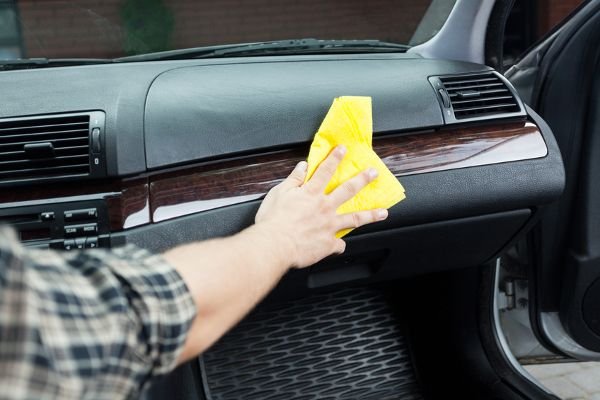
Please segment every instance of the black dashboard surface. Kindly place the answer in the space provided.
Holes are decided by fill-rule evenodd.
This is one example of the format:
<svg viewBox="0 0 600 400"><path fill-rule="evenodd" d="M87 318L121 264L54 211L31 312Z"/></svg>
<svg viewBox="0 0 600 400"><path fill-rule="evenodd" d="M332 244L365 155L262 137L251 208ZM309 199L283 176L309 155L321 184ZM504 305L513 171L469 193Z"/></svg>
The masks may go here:
<svg viewBox="0 0 600 400"><path fill-rule="evenodd" d="M430 75L488 70L485 66L461 62L430 60L407 54L383 55L305 56L267 57L129 63L1 72L0 118L94 110L106 111L106 137L108 176L119 176L140 173L150 168L192 160L310 140L334 97L342 95L368 95L374 98L374 132L434 127L442 124L442 116L433 91L426 78Z"/></svg>
<svg viewBox="0 0 600 400"><path fill-rule="evenodd" d="M403 131L430 133L443 127L444 121L436 93L428 80L428 76L489 71L486 66L454 61L424 59L413 55L380 55L306 56L266 57L132 63L0 72L0 118L94 110L106 112L106 156L109 180L132 175L147 180L149 170L252 152L257 153L302 143L308 144L334 98L341 95L367 95L373 98L374 134ZM354 250L359 246L360 237L387 231L385 240L380 240L383 252L392 249L398 236L415 237L415 232L397 229L428 225L417 234L432 238L420 253L434 252L447 245L449 236L466 238L462 246L454 246L438 267L476 262L462 258L474 245L486 250L486 257L501 249L521 228L536 208L557 198L564 187L564 171L560 154L550 129L529 109L529 117L539 128L547 149L546 157L435 172L419 173L400 177L407 191L407 200L392 208L387 222L353 231ZM111 233L113 245L129 242L157 251L185 242L233 233L250 224L257 205L256 201L156 223L152 223ZM490 237L483 237L480 232L488 219L505 228L501 234L490 225ZM139 212L148 213L148 198L144 198ZM449 230L434 224L455 221ZM435 141L430 144L432 153L438 150ZM417 263L414 271L422 271L421 263ZM490 122L503 125L503 120ZM480 215L484 220L471 220ZM483 253L476 261L484 261Z"/></svg>
<svg viewBox="0 0 600 400"><path fill-rule="evenodd" d="M310 141L335 97L344 95L373 97L374 132L398 131L412 129L421 129L443 125L443 119L435 92L427 80L427 76L486 70L484 66L459 62L437 61L417 58L365 59L321 59L239 64L191 66L169 70L157 77L150 88L146 104L145 125L147 166L151 169L188 161L217 157L238 152L255 151L271 147Z"/></svg>

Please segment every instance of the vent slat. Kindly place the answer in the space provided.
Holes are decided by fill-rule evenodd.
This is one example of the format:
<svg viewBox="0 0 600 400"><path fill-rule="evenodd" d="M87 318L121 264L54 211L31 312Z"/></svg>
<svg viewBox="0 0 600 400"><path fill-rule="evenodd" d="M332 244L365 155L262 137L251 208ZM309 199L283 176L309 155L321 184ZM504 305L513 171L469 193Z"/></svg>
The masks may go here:
<svg viewBox="0 0 600 400"><path fill-rule="evenodd" d="M518 101L502 79L492 72L479 74L469 75L443 76L439 78L447 92L456 119L474 118L478 116L487 116L513 113L521 111Z"/></svg>
<svg viewBox="0 0 600 400"><path fill-rule="evenodd" d="M463 84L467 83L468 84L472 84L474 79L464 80L457 80L455 81L446 79L445 85L450 85ZM494 82L492 81L498 82L498 78L494 76L495 77L483 78L478 78L477 80L481 82L483 82L487 81Z"/></svg>
<svg viewBox="0 0 600 400"><path fill-rule="evenodd" d="M86 146L74 146L58 148L55 148L55 153L57 156L68 155L84 155L88 156L89 152L89 146L85 145ZM28 160L25 151L13 151L11 152L6 152L0 153L0 161L7 160Z"/></svg>
<svg viewBox="0 0 600 400"><path fill-rule="evenodd" d="M455 110L455 114L457 112L469 112L479 110L485 110L497 108L505 108L514 106L514 104L512 103L500 103L502 104L493 105L481 106L466 108L461 108L459 111Z"/></svg>
<svg viewBox="0 0 600 400"><path fill-rule="evenodd" d="M0 183L24 181L33 181L37 179L71 177L76 176L86 176L90 174L89 135L90 115L68 115L67 116L45 117L41 118L31 117L20 119L0 120ZM37 154L25 151L26 146L38 143L51 143L47 150L42 146L42 152Z"/></svg>
<svg viewBox="0 0 600 400"><path fill-rule="evenodd" d="M479 93L484 95L500 93L510 93L508 89L491 89L489 90L480 90ZM459 96L458 93L450 93L449 91L449 95L451 99Z"/></svg>
<svg viewBox="0 0 600 400"><path fill-rule="evenodd" d="M64 130L58 131L42 132L30 133L26 133L15 135L2 135L0 132L0 143L8 142L13 139L22 140L30 137L35 140L44 140L43 137L59 137L69 135L72 137L83 137L87 138L89 134L87 127L83 129Z"/></svg>
<svg viewBox="0 0 600 400"><path fill-rule="evenodd" d="M453 105L460 104L466 104L480 102L488 102L499 101L508 100L512 99L512 96L499 96L497 97L482 97L473 99L461 100L457 100L453 101Z"/></svg>
<svg viewBox="0 0 600 400"><path fill-rule="evenodd" d="M485 84L486 85L477 84L465 85L456 87L450 86L446 87L449 93L450 92L455 92L463 90L476 89L478 89L484 87L502 87L505 85L501 82L497 82L499 83Z"/></svg>
<svg viewBox="0 0 600 400"><path fill-rule="evenodd" d="M12 143L0 143L0 151L1 153L3 148L14 147L18 147L22 148L24 145L38 143L51 142L59 147L61 145L69 145L69 144L73 145L76 143L80 144L87 143L89 139L86 137L82 138L61 138L49 140L24 141Z"/></svg>
<svg viewBox="0 0 600 400"><path fill-rule="evenodd" d="M85 122L77 122L75 123L68 123L48 125L33 125L14 127L7 127L9 128L0 127L0 135L7 134L17 134L23 131L39 130L50 129L56 129L58 130L67 128L68 129L76 128L81 129L87 129L89 123Z"/></svg>
<svg viewBox="0 0 600 400"><path fill-rule="evenodd" d="M0 161L0 168L7 165L17 165L21 164L29 166L40 165L40 167L44 167L48 166L52 164L63 164L65 161L76 160L79 162L84 161L89 159L89 155L85 154L81 155L58 156L51 158L41 159L37 160L33 159L28 159L5 161Z"/></svg>
<svg viewBox="0 0 600 400"><path fill-rule="evenodd" d="M10 170L6 171L0 170L0 178L13 175L20 174L18 175L28 174L37 175L33 177L48 177L48 172L62 172L77 171L77 173L85 173L89 172L89 164L77 164L66 166L59 166L44 168L44 170L40 170L39 168L27 169L22 169Z"/></svg>

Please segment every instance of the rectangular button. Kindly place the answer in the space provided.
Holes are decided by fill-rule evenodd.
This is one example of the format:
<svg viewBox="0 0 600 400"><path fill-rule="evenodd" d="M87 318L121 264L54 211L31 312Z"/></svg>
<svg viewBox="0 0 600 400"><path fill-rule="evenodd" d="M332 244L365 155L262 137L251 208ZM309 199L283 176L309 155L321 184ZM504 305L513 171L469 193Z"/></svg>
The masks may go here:
<svg viewBox="0 0 600 400"><path fill-rule="evenodd" d="M81 226L73 225L75 226L65 226L64 231L65 235L70 237L79 235L82 231L81 230Z"/></svg>
<svg viewBox="0 0 600 400"><path fill-rule="evenodd" d="M88 208L90 209L70 210L64 212L64 221L76 221L92 219L97 219L97 208Z"/></svg>
<svg viewBox="0 0 600 400"><path fill-rule="evenodd" d="M439 93L443 103L443 105L445 108L449 108L451 104L449 95L448 94L445 89L439 89Z"/></svg>
<svg viewBox="0 0 600 400"><path fill-rule="evenodd" d="M97 224L88 224L82 226L82 232L86 235L92 234L96 234L98 231L98 229Z"/></svg>
<svg viewBox="0 0 600 400"><path fill-rule="evenodd" d="M86 240L86 238L76 238L75 241L75 248L78 249L84 249Z"/></svg>
<svg viewBox="0 0 600 400"><path fill-rule="evenodd" d="M93 223L94 224L89 224L75 225L65 226L64 231L66 236L72 237L75 236L86 236L95 235L98 231L97 224Z"/></svg>
<svg viewBox="0 0 600 400"><path fill-rule="evenodd" d="M88 248L97 248L98 246L98 238L96 237L87 237L85 241L85 247Z"/></svg>
<svg viewBox="0 0 600 400"><path fill-rule="evenodd" d="M41 220L46 222L48 221L52 221L55 219L55 215L54 212L44 212L40 213L40 218Z"/></svg>
<svg viewBox="0 0 600 400"><path fill-rule="evenodd" d="M71 239L64 241L64 249L68 251L73 250L75 247L75 240Z"/></svg>
<svg viewBox="0 0 600 400"><path fill-rule="evenodd" d="M92 149L93 153L100 153L101 151L101 135L100 128L93 128L92 131Z"/></svg>

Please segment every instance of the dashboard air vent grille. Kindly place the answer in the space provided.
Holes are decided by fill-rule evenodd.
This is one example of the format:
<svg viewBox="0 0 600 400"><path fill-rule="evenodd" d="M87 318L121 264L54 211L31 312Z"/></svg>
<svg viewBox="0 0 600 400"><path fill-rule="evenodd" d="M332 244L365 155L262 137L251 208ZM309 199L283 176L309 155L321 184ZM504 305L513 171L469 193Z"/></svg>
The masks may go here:
<svg viewBox="0 0 600 400"><path fill-rule="evenodd" d="M521 111L519 104L509 88L496 74L492 72L473 75L451 76L442 76L440 79L448 94L454 113L455 119L464 119L479 116L484 116L517 112Z"/></svg>
<svg viewBox="0 0 600 400"><path fill-rule="evenodd" d="M4 120L0 120L0 182L26 181L47 178L78 177L90 175L89 131L90 115L69 115L52 117Z"/></svg>

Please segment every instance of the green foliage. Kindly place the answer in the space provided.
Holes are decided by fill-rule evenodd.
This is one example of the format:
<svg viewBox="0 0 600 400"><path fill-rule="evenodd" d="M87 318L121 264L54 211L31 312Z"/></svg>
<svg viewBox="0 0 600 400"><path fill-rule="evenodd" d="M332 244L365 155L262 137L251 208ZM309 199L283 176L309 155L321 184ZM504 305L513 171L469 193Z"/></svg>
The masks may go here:
<svg viewBox="0 0 600 400"><path fill-rule="evenodd" d="M165 5L163 0L124 0L121 9L121 16L125 33L124 38L124 49L129 55L167 50L169 49L170 41L174 25L174 19L171 10Z"/></svg>

